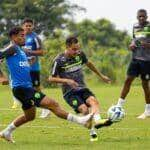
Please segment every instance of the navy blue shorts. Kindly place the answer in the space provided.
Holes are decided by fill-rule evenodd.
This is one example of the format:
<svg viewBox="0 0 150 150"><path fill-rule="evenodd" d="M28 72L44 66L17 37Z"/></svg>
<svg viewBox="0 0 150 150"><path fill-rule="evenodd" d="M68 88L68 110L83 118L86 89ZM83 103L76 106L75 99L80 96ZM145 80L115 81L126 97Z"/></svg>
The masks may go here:
<svg viewBox="0 0 150 150"><path fill-rule="evenodd" d="M141 79L146 80L150 80L150 61L145 61L134 59L130 62L127 72L127 75L135 77L138 77L140 74Z"/></svg>
<svg viewBox="0 0 150 150"><path fill-rule="evenodd" d="M40 85L40 71L31 71L30 74L33 86L34 87L39 87Z"/></svg>
<svg viewBox="0 0 150 150"><path fill-rule="evenodd" d="M18 100L20 101L22 105L22 109L25 110L26 110L34 106L40 107L40 103L41 101L45 96L46 95L41 92L38 92L33 89L35 88L28 88L20 87L16 87L12 89L13 93L13 94L17 99Z"/></svg>
<svg viewBox="0 0 150 150"><path fill-rule="evenodd" d="M96 96L87 88L79 90L76 90L78 91L73 90L65 95L64 98L65 100L74 110L75 111L78 113L79 113L78 108L80 105L85 104L86 104L86 100L91 96L95 96L94 97Z"/></svg>

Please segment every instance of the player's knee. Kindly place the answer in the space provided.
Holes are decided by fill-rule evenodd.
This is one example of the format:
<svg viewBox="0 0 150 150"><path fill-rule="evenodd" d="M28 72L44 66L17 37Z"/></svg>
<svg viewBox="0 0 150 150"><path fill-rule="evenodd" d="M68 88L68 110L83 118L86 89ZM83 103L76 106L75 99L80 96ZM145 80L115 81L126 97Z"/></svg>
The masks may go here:
<svg viewBox="0 0 150 150"><path fill-rule="evenodd" d="M85 105L81 105L80 107L79 105L78 111L85 115L89 113L88 107Z"/></svg>

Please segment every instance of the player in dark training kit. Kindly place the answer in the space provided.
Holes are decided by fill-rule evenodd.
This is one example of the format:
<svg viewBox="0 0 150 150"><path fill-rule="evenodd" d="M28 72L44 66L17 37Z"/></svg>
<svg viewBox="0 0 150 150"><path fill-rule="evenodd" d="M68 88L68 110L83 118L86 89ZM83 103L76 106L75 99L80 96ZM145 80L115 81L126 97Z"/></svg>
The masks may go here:
<svg viewBox="0 0 150 150"><path fill-rule="evenodd" d="M93 63L89 61L83 51L80 50L80 46L77 38L75 37L68 37L66 41L66 50L64 53L60 54L55 58L52 70L52 78L50 75L49 80L50 82L61 83L62 83L62 89L64 98L69 105L77 112L79 112L83 114L84 115L89 113L89 109L91 109L91 112L94 113L93 120L94 120L94 124L98 124L95 126L98 128L104 126L110 125L112 123L107 119L102 119L100 115L99 104L99 103L95 96L87 87L84 81L84 78L82 70L84 64L85 65L91 70L97 74L100 79L109 84L111 80L106 76L105 76L101 73L94 67ZM90 132L91 137L91 141L98 140L97 135L93 127Z"/></svg>
<svg viewBox="0 0 150 150"><path fill-rule="evenodd" d="M84 117L79 117L66 112L59 105L56 101L52 99L47 97L46 95L41 92L36 91L33 87L32 84L30 73L30 68L27 57L22 47L25 43L25 39L24 30L19 27L15 27L9 31L9 36L11 40L11 45L2 51L0 51L0 59L6 58L6 60L8 68L12 81L12 90L13 94L21 103L24 114L18 117L2 131L0 133L0 137L5 139L8 141L13 142L12 136L12 132L18 127L26 123L35 119L36 109L36 107L40 107L44 108L49 109L57 116L64 119L83 125L88 125L92 117L92 113Z"/></svg>
<svg viewBox="0 0 150 150"><path fill-rule="evenodd" d="M145 119L146 117L150 117L150 89L149 85L150 75L150 22L147 21L147 17L148 18L146 10L142 9L140 9L139 11L138 9L137 15L138 23L136 23L133 27L133 39L129 47L132 52L132 59L128 68L127 75L119 100L117 105L122 107L125 102L125 99L127 95L129 92L131 85L135 78L139 76L140 75L142 83L142 86L144 91L146 104L144 113L139 116L138 115L138 119Z"/></svg>

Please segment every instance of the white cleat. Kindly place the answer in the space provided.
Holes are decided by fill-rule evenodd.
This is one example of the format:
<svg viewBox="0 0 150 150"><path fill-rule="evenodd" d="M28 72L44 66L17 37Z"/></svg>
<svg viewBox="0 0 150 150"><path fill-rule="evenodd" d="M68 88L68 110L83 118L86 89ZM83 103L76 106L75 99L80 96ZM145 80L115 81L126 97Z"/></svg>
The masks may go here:
<svg viewBox="0 0 150 150"><path fill-rule="evenodd" d="M145 113L144 111L144 113L137 117L137 119L145 119L150 117L150 113Z"/></svg>
<svg viewBox="0 0 150 150"><path fill-rule="evenodd" d="M3 130L5 131L0 132L0 138L2 138L9 142L14 143L16 142L12 139L12 134L10 132Z"/></svg>
<svg viewBox="0 0 150 150"><path fill-rule="evenodd" d="M43 119L48 117L49 115L50 117L50 110L46 109L42 109L42 112L40 116L39 117L39 118L43 118Z"/></svg>

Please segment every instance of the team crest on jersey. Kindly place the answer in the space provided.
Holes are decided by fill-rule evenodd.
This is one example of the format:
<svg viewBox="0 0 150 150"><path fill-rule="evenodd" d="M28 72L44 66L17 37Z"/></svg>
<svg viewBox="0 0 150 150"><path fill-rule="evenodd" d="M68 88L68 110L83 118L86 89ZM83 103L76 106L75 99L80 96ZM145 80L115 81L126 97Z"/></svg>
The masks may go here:
<svg viewBox="0 0 150 150"><path fill-rule="evenodd" d="M39 99L41 97L40 93L36 92L34 96L35 98Z"/></svg>
<svg viewBox="0 0 150 150"><path fill-rule="evenodd" d="M78 102L75 98L72 103L74 105L72 106L77 106L78 104Z"/></svg>
<svg viewBox="0 0 150 150"><path fill-rule="evenodd" d="M76 61L79 61L80 59L79 55L78 57L77 55L75 58Z"/></svg>

